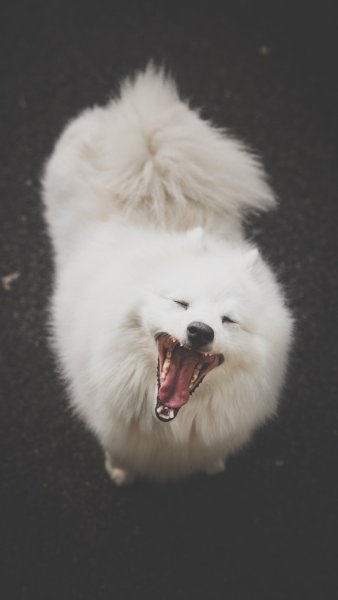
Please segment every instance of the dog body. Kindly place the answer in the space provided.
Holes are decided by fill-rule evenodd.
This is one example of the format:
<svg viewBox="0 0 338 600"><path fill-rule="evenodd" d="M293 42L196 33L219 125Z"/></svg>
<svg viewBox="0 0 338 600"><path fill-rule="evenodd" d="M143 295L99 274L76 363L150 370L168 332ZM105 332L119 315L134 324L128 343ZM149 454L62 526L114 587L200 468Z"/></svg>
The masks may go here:
<svg viewBox="0 0 338 600"><path fill-rule="evenodd" d="M43 185L46 217L55 252L56 280L52 304L53 341L63 375L68 383L72 406L98 438L106 454L107 469L118 485L139 476L159 480L180 478L196 472L216 473L224 468L226 457L244 444L258 426L275 413L286 366L292 322L274 275L252 244L244 240L241 222L246 210L266 210L275 204L259 163L239 143L203 121L178 96L174 85L160 72L150 68L122 86L121 96L104 107L87 110L67 126L46 166Z"/></svg>

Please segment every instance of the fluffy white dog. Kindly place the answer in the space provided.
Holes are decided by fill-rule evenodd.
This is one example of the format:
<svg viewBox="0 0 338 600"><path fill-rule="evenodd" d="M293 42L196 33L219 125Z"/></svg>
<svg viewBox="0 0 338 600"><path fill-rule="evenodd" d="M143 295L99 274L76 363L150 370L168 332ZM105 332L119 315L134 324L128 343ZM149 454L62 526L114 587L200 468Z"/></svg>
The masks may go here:
<svg viewBox="0 0 338 600"><path fill-rule="evenodd" d="M106 456L106 468L117 484L123 485L137 476L160 480L176 479L197 472L216 473L224 469L226 457L244 444L258 426L274 414L284 377L293 324L276 279L253 245L244 240L241 220L248 210L266 210L276 204L259 162L240 143L204 121L179 98L174 84L160 71L150 68L123 84L120 96L106 106L88 109L67 126L47 164L43 184L46 217L55 252L56 280L52 306L53 339L62 372L68 383L72 406L101 442Z"/></svg>

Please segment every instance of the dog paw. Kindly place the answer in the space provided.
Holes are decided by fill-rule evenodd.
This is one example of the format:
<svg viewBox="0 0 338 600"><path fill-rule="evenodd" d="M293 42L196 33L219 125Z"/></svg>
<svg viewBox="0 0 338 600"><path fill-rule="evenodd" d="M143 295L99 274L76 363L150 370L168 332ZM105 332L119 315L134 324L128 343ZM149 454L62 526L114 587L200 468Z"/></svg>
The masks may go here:
<svg viewBox="0 0 338 600"><path fill-rule="evenodd" d="M225 462L222 458L210 464L206 470L206 474L209 475L215 475L221 473L225 470Z"/></svg>
<svg viewBox="0 0 338 600"><path fill-rule="evenodd" d="M110 461L108 457L106 457L105 465L106 471L115 484L120 487L130 484L134 481L134 477L131 473L126 470L113 466Z"/></svg>

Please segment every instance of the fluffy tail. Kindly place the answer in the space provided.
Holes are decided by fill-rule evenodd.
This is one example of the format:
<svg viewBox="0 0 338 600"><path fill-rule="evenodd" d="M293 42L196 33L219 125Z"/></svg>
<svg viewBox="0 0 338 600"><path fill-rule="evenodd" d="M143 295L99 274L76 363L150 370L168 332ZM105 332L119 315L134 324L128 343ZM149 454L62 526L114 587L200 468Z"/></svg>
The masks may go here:
<svg viewBox="0 0 338 600"><path fill-rule="evenodd" d="M45 172L44 184L47 218L52 228L55 220L65 223L65 209L70 222L104 217L113 211L125 212L168 227L180 227L202 225L211 219L215 222L241 218L247 211L261 211L274 207L275 201L259 161L240 142L203 120L179 98L175 85L162 71L150 66L133 79L129 79L122 84L119 98L111 101L106 107L87 110L70 124L60 139Z"/></svg>
<svg viewBox="0 0 338 600"><path fill-rule="evenodd" d="M198 205L212 211L241 215L250 210L264 211L274 206L275 202L272 192L266 182L264 172L258 160L238 141L200 118L197 111L192 111L187 104L180 100L174 82L162 72L151 66L144 72L139 73L134 80L129 79L122 86L120 98L111 105L115 115L121 117L119 124L120 141L116 146L112 137L110 164L112 168L111 179L119 194L135 207L145 199L159 219L163 210L171 203L174 209L186 209L188 204Z"/></svg>

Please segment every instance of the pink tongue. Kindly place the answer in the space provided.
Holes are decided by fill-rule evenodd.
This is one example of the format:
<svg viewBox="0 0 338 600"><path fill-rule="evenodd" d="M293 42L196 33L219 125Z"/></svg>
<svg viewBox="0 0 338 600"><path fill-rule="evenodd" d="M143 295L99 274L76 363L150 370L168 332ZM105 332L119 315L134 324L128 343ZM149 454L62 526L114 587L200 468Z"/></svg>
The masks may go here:
<svg viewBox="0 0 338 600"><path fill-rule="evenodd" d="M178 347L174 352L168 372L165 381L160 385L159 394L160 402L171 408L178 408L186 404L189 399L189 386L195 366L199 363L199 355L191 351L187 352L185 348Z"/></svg>

